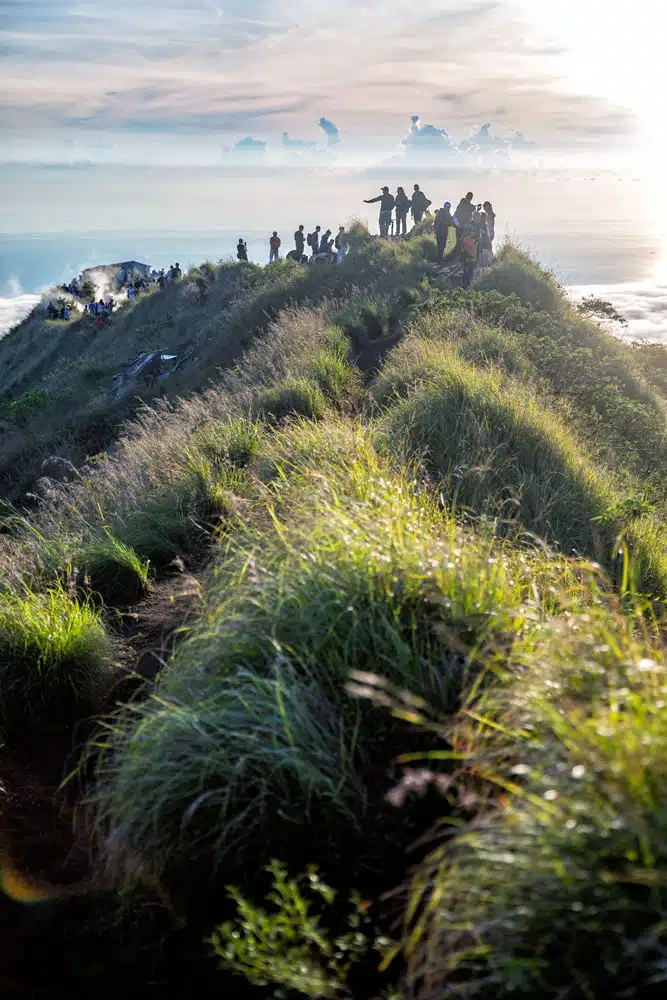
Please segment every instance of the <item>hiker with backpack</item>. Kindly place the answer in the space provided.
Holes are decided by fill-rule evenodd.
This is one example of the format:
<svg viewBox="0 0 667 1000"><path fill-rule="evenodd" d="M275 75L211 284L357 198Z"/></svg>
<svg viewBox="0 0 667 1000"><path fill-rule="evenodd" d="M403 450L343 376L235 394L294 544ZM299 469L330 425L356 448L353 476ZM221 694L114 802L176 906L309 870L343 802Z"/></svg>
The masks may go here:
<svg viewBox="0 0 667 1000"><path fill-rule="evenodd" d="M419 185L415 183L411 204L411 212L415 224L420 223L427 210L432 203L421 190Z"/></svg>
<svg viewBox="0 0 667 1000"><path fill-rule="evenodd" d="M387 237L392 220L392 214L395 204L395 200L394 196L390 194L388 186L382 187L382 194L374 198L363 200L367 204L380 203L379 225L381 237Z"/></svg>
<svg viewBox="0 0 667 1000"><path fill-rule="evenodd" d="M279 260L279 252L281 244L281 240L276 231L275 230L269 240L270 254L269 263L276 262Z"/></svg>
<svg viewBox="0 0 667 1000"><path fill-rule="evenodd" d="M331 230L327 229L320 239L319 248L317 256L317 259L326 262L330 262L331 260L333 243L334 242L331 238Z"/></svg>
<svg viewBox="0 0 667 1000"><path fill-rule="evenodd" d="M339 231L335 239L334 243L337 253L336 260L339 264L343 262L348 248L348 240L347 235L343 226L339 226Z"/></svg>
<svg viewBox="0 0 667 1000"><path fill-rule="evenodd" d="M307 244L311 249L311 254L313 259L316 258L319 250L321 226L317 225L312 233L308 234L307 240Z"/></svg>
<svg viewBox="0 0 667 1000"><path fill-rule="evenodd" d="M460 248L462 237L463 239L464 230L472 224L472 217L475 210L473 203L473 192L468 192L465 197L460 200L454 215L457 233L457 248Z"/></svg>

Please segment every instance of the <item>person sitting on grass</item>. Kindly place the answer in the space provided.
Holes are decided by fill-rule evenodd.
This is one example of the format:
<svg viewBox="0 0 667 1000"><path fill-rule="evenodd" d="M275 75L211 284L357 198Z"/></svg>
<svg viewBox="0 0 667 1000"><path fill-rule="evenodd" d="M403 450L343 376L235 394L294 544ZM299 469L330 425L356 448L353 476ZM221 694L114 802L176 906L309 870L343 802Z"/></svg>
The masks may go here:
<svg viewBox="0 0 667 1000"><path fill-rule="evenodd" d="M395 200L394 196L390 194L388 186L382 187L382 194L372 199L365 199L363 203L370 204L380 202L379 227L381 237L387 237L392 220L392 214L395 204Z"/></svg>

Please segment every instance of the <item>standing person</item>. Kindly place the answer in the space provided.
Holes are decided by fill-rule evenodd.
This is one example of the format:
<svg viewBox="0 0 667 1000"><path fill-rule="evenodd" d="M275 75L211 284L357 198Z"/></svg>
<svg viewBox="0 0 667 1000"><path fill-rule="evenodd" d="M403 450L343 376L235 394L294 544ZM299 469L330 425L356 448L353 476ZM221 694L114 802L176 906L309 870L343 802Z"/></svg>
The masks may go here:
<svg viewBox="0 0 667 1000"><path fill-rule="evenodd" d="M313 259L317 256L319 250L321 226L317 225L312 233L307 236L307 244L311 249Z"/></svg>
<svg viewBox="0 0 667 1000"><path fill-rule="evenodd" d="M457 233L457 247L460 247L463 234L465 229L472 224L472 218L474 210L473 201L473 192L468 192L465 197L461 199L457 207L455 214Z"/></svg>
<svg viewBox="0 0 667 1000"><path fill-rule="evenodd" d="M478 267L483 268L489 266L491 262L491 257L492 245L488 227L488 216L482 211L479 229L478 246Z"/></svg>
<svg viewBox="0 0 667 1000"><path fill-rule="evenodd" d="M348 248L347 235L343 226L339 226L339 231L335 239L335 247L337 251L337 263L342 263L345 257Z"/></svg>
<svg viewBox="0 0 667 1000"><path fill-rule="evenodd" d="M104 315L106 311L105 309L105 305L103 299L101 298L98 303L96 309L97 315Z"/></svg>
<svg viewBox="0 0 667 1000"><path fill-rule="evenodd" d="M304 254L304 249L306 237L304 231L304 226L300 225L298 229L294 234L295 248L299 259L299 261Z"/></svg>
<svg viewBox="0 0 667 1000"><path fill-rule="evenodd" d="M477 245L474 238L472 227L466 227L463 233L461 243L461 256L463 267L462 286L466 289L470 287L474 273L477 261Z"/></svg>
<svg viewBox="0 0 667 1000"><path fill-rule="evenodd" d="M330 258L333 244L333 240L331 238L331 230L327 229L325 233L322 236L319 245L319 251L317 256L319 259L326 260Z"/></svg>
<svg viewBox="0 0 667 1000"><path fill-rule="evenodd" d="M135 290L134 285L130 284L127 289L127 293L128 299L129 301L133 301L135 297Z"/></svg>
<svg viewBox="0 0 667 1000"><path fill-rule="evenodd" d="M237 260L247 262L248 260L247 249L247 245L245 241L240 237L237 246Z"/></svg>
<svg viewBox="0 0 667 1000"><path fill-rule="evenodd" d="M487 228L490 241L493 243L495 232L495 220L496 216L490 201L485 201L483 204L484 211L486 215Z"/></svg>
<svg viewBox="0 0 667 1000"><path fill-rule="evenodd" d="M396 236L407 235L407 216L411 206L411 199L407 196L403 187L398 187L395 202L396 228Z"/></svg>
<svg viewBox="0 0 667 1000"><path fill-rule="evenodd" d="M279 250L281 245L281 241L276 231L275 230L269 240L270 250L270 257L269 262L271 263L279 260Z"/></svg>
<svg viewBox="0 0 667 1000"><path fill-rule="evenodd" d="M435 221L435 233L438 251L438 260L442 262L445 252L450 228L455 224L451 214L451 202L445 202L443 207L436 212Z"/></svg>
<svg viewBox="0 0 667 1000"><path fill-rule="evenodd" d="M177 281L182 277L182 271L178 262L176 262L172 271L172 280Z"/></svg>
<svg viewBox="0 0 667 1000"><path fill-rule="evenodd" d="M426 211L432 203L421 190L419 184L414 184L414 191L411 202L411 206L412 216L415 224L421 222Z"/></svg>
<svg viewBox="0 0 667 1000"><path fill-rule="evenodd" d="M380 202L379 226L380 230L380 237L387 237L392 219L392 214L395 204L394 196L390 194L388 186L382 187L382 194L374 198L364 200L364 203L369 204Z"/></svg>

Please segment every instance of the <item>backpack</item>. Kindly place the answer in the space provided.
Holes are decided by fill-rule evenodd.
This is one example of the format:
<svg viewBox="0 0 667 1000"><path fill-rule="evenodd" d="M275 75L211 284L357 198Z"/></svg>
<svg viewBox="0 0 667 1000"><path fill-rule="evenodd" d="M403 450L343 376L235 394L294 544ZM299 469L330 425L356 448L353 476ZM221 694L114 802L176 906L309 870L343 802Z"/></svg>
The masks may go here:
<svg viewBox="0 0 667 1000"><path fill-rule="evenodd" d="M307 236L307 240L306 241L308 246L311 247L312 247L312 235L310 232Z"/></svg>

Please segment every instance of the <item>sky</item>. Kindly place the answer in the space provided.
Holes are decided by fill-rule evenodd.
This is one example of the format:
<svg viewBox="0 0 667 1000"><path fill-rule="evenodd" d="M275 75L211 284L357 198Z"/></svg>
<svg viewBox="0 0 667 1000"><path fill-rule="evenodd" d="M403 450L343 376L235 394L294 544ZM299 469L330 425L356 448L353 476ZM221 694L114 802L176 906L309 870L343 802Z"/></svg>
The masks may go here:
<svg viewBox="0 0 667 1000"><path fill-rule="evenodd" d="M280 146L282 133L312 141L324 139L317 120L324 115L337 124L350 150L385 151L402 138L413 114L462 138L476 125L492 122L497 134L516 128L541 148L627 151L636 147L639 131L655 119L657 133L662 131L664 69L664 18L639 0L639 10L598 0L422 0L417 6L410 0L336 0L335 5L302 0L122 0L109 3L62 0L4 0L0 6L0 56L3 61L3 90L0 100L3 158L13 162L156 163L206 165L217 162L223 150L248 135Z"/></svg>

